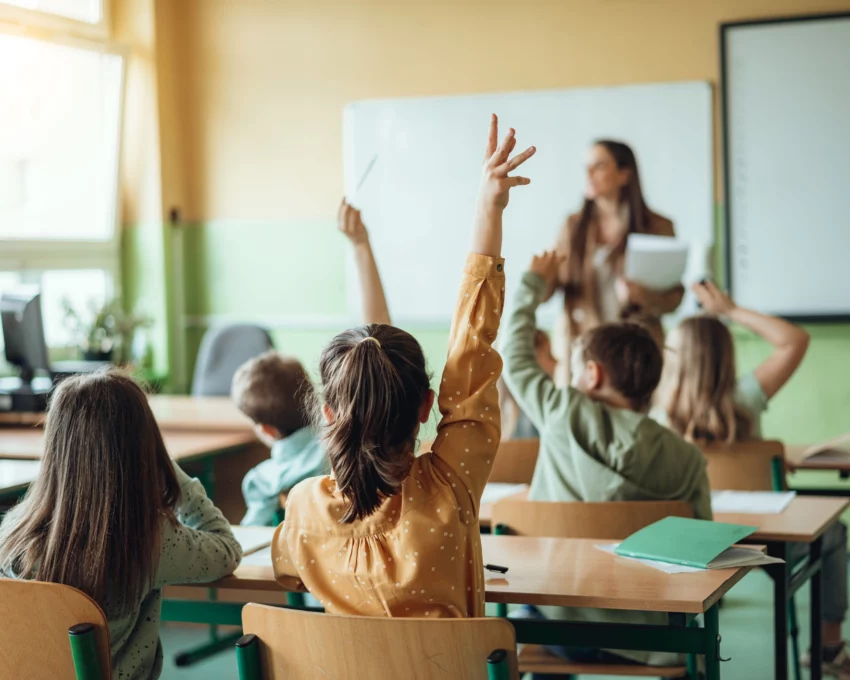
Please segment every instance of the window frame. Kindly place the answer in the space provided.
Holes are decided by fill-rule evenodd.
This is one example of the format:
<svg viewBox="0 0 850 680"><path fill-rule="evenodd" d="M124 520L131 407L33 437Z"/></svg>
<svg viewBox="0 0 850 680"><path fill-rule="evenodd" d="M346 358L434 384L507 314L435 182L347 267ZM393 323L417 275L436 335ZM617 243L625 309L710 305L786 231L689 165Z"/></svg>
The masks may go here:
<svg viewBox="0 0 850 680"><path fill-rule="evenodd" d="M103 269L111 276L114 294L121 296L121 261L122 197L120 171L122 165L128 58L128 50L105 40L93 40L79 37L69 32L68 25L94 27L83 22L52 15L43 15L66 29L60 33L48 33L18 24L4 24L3 20L7 10L21 10L24 16L41 15L45 13L0 4L0 36L8 35L95 52L115 55L121 57L121 80L119 90L117 144L114 172L115 182L114 213L111 236L107 239L18 239L0 238L0 271L24 272L50 270ZM108 11L109 1L103 0L104 17Z"/></svg>
<svg viewBox="0 0 850 680"><path fill-rule="evenodd" d="M4 3L0 0L0 31L3 24L24 28L37 29L59 35L73 35L89 39L106 41L110 38L111 16L111 0L100 0L101 8L101 15L98 23L91 23L77 19L43 11L30 9Z"/></svg>

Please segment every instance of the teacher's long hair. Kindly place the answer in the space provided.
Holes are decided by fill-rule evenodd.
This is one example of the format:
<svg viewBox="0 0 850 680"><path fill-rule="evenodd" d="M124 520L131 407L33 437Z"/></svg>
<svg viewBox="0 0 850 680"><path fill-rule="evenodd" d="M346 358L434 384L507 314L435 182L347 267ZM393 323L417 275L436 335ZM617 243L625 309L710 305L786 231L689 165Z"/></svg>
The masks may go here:
<svg viewBox="0 0 850 680"><path fill-rule="evenodd" d="M601 139L593 143L605 148L613 157L619 170L629 170L629 182L621 188L620 205L627 205L629 209L629 222L627 231L611 251L608 261L614 264L620 261L625 251L627 236L631 233L645 233L649 231L651 213L644 199L636 157L631 147L620 141ZM585 199L576 227L569 234L568 281L564 288L566 302L579 298L584 294L585 277L585 261L590 227L595 207L594 199Z"/></svg>

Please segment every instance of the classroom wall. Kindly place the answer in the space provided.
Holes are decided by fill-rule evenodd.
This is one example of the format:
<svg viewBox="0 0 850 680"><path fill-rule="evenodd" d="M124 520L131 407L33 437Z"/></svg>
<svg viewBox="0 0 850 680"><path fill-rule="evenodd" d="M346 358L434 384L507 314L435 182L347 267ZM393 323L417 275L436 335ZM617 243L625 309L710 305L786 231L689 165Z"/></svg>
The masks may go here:
<svg viewBox="0 0 850 680"><path fill-rule="evenodd" d="M850 0L621 0L435 1L361 0L355 3L332 0L180 0L179 9L160 9L160 48L171 56L159 60L160 73L167 69L172 82L173 116L167 124L179 145L176 175L167 181L181 183L175 196L190 224L179 236L184 259L177 265L185 314L171 320L175 328L185 327L187 367L177 381L186 386L196 346L208 323L218 320L254 319L274 328L280 349L298 355L313 369L323 343L339 330L332 318L345 312L342 294L345 243L334 231L334 214L342 188L342 107L355 99L703 79L718 82L718 24L722 21L810 12L850 10ZM768 434L799 443L846 430L850 401L850 326L812 327L814 342L802 370L772 406L765 423ZM739 334L737 342L741 366L750 367L767 351L761 341ZM445 351L446 332L418 333L436 370ZM827 394L828 399L813 401L814 393ZM523 263L508 263L514 273ZM565 199L564 212L575 207Z"/></svg>

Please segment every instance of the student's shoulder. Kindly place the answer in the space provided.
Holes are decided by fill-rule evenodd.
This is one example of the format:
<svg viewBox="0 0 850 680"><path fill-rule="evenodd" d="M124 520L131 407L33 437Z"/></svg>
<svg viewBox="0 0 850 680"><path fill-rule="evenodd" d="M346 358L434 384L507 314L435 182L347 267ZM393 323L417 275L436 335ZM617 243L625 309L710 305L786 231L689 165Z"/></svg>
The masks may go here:
<svg viewBox="0 0 850 680"><path fill-rule="evenodd" d="M330 487L335 486L332 480L327 476L316 476L307 478L297 483L287 494L287 507L302 502L308 503L315 502L323 498L328 499L333 497L333 493Z"/></svg>
<svg viewBox="0 0 850 680"><path fill-rule="evenodd" d="M639 438L645 445L665 454L673 460L705 466L705 458L697 446L687 441L667 427L649 415L645 415L639 425Z"/></svg>

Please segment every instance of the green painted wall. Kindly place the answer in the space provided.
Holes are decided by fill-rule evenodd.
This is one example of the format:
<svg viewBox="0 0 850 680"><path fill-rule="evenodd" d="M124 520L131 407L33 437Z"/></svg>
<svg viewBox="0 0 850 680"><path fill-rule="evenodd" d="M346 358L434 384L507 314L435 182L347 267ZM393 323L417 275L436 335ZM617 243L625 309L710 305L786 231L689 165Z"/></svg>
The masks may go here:
<svg viewBox="0 0 850 680"><path fill-rule="evenodd" d="M217 221L192 225L183 230L186 313L191 322L185 329L187 358L191 376L195 354L205 328L203 319L220 315L226 318L251 319L270 325L279 350L297 356L314 375L322 347L346 324L331 321L306 328L294 328L276 323L284 316L345 317L345 255L347 244L336 231L333 219L324 220L265 222ZM767 435L792 443L808 443L850 430L850 325L807 326L813 340L803 365L786 388L773 401L763 423ZM448 330L407 328L422 341L431 368L438 379L446 349ZM735 332L740 371L750 369L768 354L767 344L740 329ZM138 255L127 258L142 276L132 284L137 292L149 284L161 291L155 272L139 265L142 260ZM130 248L145 247L145 241L127 240ZM139 301L152 296L137 294Z"/></svg>

